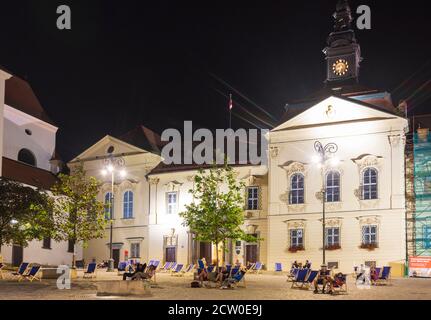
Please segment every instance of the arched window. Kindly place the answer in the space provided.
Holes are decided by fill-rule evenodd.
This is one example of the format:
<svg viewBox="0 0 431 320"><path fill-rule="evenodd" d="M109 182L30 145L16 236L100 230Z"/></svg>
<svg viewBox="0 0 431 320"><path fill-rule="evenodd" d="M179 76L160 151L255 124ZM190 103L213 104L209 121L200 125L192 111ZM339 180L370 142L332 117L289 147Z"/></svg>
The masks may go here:
<svg viewBox="0 0 431 320"><path fill-rule="evenodd" d="M127 191L124 193L123 202L123 217L124 219L128 219L133 218L133 192L131 191Z"/></svg>
<svg viewBox="0 0 431 320"><path fill-rule="evenodd" d="M32 166L36 166L36 159L33 153L29 150L24 148L25 149L21 149L18 154L18 161L25 163Z"/></svg>
<svg viewBox="0 0 431 320"><path fill-rule="evenodd" d="M292 174L290 186L291 187L290 194L290 204L300 204L304 203L304 177L302 174L298 173L293 175Z"/></svg>
<svg viewBox="0 0 431 320"><path fill-rule="evenodd" d="M364 170L362 180L362 185L363 183L362 190L363 198L364 200L377 199L378 195L377 185L378 181L378 173L376 169L374 168L368 168Z"/></svg>
<svg viewBox="0 0 431 320"><path fill-rule="evenodd" d="M336 202L340 201L340 176L339 172L335 171L329 171L326 176L326 201L329 202Z"/></svg>
<svg viewBox="0 0 431 320"><path fill-rule="evenodd" d="M112 194L113 193L109 192L105 194L104 204L105 206L105 217L107 220L112 219L113 219L113 199Z"/></svg>

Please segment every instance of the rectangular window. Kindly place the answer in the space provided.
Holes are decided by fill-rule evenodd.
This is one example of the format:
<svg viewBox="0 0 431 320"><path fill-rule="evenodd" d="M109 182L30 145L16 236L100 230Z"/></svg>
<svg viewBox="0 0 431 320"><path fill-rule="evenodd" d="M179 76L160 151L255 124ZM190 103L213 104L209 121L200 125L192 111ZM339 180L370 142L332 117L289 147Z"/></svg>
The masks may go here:
<svg viewBox="0 0 431 320"><path fill-rule="evenodd" d="M69 253L73 253L74 252L74 248L75 242L74 240L68 240L68 251Z"/></svg>
<svg viewBox="0 0 431 320"><path fill-rule="evenodd" d="M140 258L140 243L133 243L132 242L130 251L131 253L131 258Z"/></svg>
<svg viewBox="0 0 431 320"><path fill-rule="evenodd" d="M290 232L290 245L292 248L303 247L303 229L291 229Z"/></svg>
<svg viewBox="0 0 431 320"><path fill-rule="evenodd" d="M42 248L45 249L51 249L51 238L47 237L49 238L45 238L43 239Z"/></svg>
<svg viewBox="0 0 431 320"><path fill-rule="evenodd" d="M423 245L424 249L431 249L431 226L429 225L425 225L427 226L423 226Z"/></svg>
<svg viewBox="0 0 431 320"><path fill-rule="evenodd" d="M367 245L373 244L373 245L377 244L377 226L375 225L364 225L366 226L362 226L362 244Z"/></svg>
<svg viewBox="0 0 431 320"><path fill-rule="evenodd" d="M177 192L168 192L167 195L167 214L173 214L177 213Z"/></svg>
<svg viewBox="0 0 431 320"><path fill-rule="evenodd" d="M339 267L339 263L337 262L328 262L328 269L338 269Z"/></svg>
<svg viewBox="0 0 431 320"><path fill-rule="evenodd" d="M254 186L252 187L248 187L247 190L247 210L258 210L259 206L259 196L258 198L259 192L259 187Z"/></svg>
<svg viewBox="0 0 431 320"><path fill-rule="evenodd" d="M340 244L340 229L337 227L332 227L330 228L326 228L326 246L339 246Z"/></svg>

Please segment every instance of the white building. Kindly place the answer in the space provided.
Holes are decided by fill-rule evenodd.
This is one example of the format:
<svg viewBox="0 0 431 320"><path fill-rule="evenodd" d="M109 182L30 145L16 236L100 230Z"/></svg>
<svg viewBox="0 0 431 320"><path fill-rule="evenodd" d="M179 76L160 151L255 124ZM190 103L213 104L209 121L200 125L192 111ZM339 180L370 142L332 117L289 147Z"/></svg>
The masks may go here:
<svg viewBox="0 0 431 320"><path fill-rule="evenodd" d="M30 86L27 82L0 69L0 150L1 154L0 161L1 176L31 186L49 190L56 181L56 174L60 171L61 162L55 152L57 128L46 114ZM17 245L9 246L2 246L1 253L5 262L18 265L23 261L45 265L56 265L70 263L72 259L72 246L67 242L57 242L46 239L42 241L33 241L25 248ZM82 249L78 249L78 259L82 258Z"/></svg>

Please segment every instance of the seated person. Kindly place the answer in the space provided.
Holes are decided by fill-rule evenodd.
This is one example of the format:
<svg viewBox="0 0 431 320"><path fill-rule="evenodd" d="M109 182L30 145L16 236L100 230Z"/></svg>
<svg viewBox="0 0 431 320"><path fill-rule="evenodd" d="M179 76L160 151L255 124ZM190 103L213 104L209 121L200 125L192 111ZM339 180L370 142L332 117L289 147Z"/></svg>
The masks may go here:
<svg viewBox="0 0 431 320"><path fill-rule="evenodd" d="M311 268L311 264L307 259L304 265L305 270L306 269L310 269Z"/></svg>
<svg viewBox="0 0 431 320"><path fill-rule="evenodd" d="M221 289L225 289L231 287L231 285L235 283L240 281L243 277L247 271L246 269L242 268L235 274L230 277L229 277L222 282Z"/></svg>
<svg viewBox="0 0 431 320"><path fill-rule="evenodd" d="M123 275L123 280L126 280L126 278L132 278L132 280L133 280L135 276L139 273L144 273L146 268L146 263L142 264L138 263L136 266L136 267L131 273L130 269L129 272L125 272Z"/></svg>
<svg viewBox="0 0 431 320"><path fill-rule="evenodd" d="M208 273L205 267L204 269L202 269L198 275L198 280L202 282L201 283L204 281L208 281Z"/></svg>
<svg viewBox="0 0 431 320"><path fill-rule="evenodd" d="M331 281L330 288L330 292L334 290L333 289L334 285L337 285L335 286L340 287L344 285L345 283L345 278L344 274L339 272L334 277L333 281Z"/></svg>
<svg viewBox="0 0 431 320"><path fill-rule="evenodd" d="M370 271L370 276L371 284L373 284L373 285L378 281L379 275L378 276L377 271L375 267L376 266L371 266Z"/></svg>
<svg viewBox="0 0 431 320"><path fill-rule="evenodd" d="M229 273L226 267L222 267L216 277L215 282L219 282L221 283L229 277Z"/></svg>
<svg viewBox="0 0 431 320"><path fill-rule="evenodd" d="M331 271L327 269L327 265L321 265L321 268L318 274L318 275L314 281L314 289L315 287L314 293L318 293L318 285L322 285L323 286L322 291L322 293L325 293L325 289L328 284L330 288L329 293L331 294L333 290L333 286L332 282L333 278L331 276Z"/></svg>
<svg viewBox="0 0 431 320"><path fill-rule="evenodd" d="M132 276L132 280L147 280L151 279L154 275L156 271L156 267L154 265L150 265L145 271L146 272L139 272Z"/></svg>

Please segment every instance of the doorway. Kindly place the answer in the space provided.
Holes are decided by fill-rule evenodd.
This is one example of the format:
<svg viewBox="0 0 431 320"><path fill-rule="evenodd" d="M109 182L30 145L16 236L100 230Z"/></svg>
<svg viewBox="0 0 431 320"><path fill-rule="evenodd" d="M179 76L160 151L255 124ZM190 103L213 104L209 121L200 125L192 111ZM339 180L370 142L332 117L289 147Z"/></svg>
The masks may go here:
<svg viewBox="0 0 431 320"><path fill-rule="evenodd" d="M199 258L205 258L206 262L209 264L213 263L212 262L212 243L210 242L200 242L199 249Z"/></svg>
<svg viewBox="0 0 431 320"><path fill-rule="evenodd" d="M246 244L245 257L246 264L252 263L256 263L258 260L258 245L256 244Z"/></svg>
<svg viewBox="0 0 431 320"><path fill-rule="evenodd" d="M120 249L113 249L112 252L112 257L114 261L114 268L118 267L120 259Z"/></svg>
<svg viewBox="0 0 431 320"><path fill-rule="evenodd" d="M15 268L16 267L20 266L23 261L23 246L13 245L12 250L12 264Z"/></svg>
<svg viewBox="0 0 431 320"><path fill-rule="evenodd" d="M165 250L165 262L176 262L176 247L166 247Z"/></svg>

